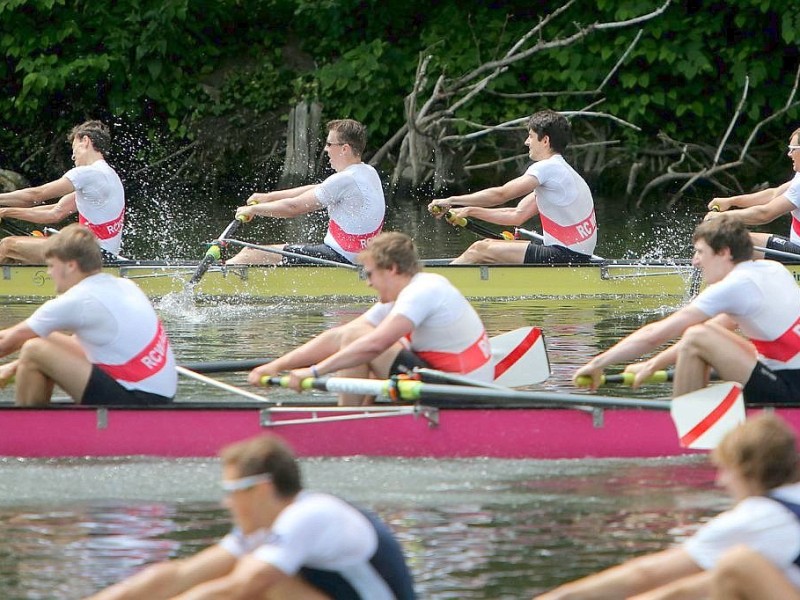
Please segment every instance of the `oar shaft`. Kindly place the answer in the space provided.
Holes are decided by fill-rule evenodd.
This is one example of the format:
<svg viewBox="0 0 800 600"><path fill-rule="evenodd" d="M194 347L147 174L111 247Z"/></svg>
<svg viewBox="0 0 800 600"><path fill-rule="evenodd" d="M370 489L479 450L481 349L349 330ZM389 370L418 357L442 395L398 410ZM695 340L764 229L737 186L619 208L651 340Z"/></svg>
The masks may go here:
<svg viewBox="0 0 800 600"><path fill-rule="evenodd" d="M763 252L768 259L770 255L774 256L800 262L800 254L792 253L783 251L775 250L764 247L754 246L754 250L759 252Z"/></svg>
<svg viewBox="0 0 800 600"><path fill-rule="evenodd" d="M179 374L213 386L218 388L243 397L260 402L270 402L267 398L258 395L248 391L211 378L195 372L181 366L177 366L176 369Z"/></svg>
<svg viewBox="0 0 800 600"><path fill-rule="evenodd" d="M255 244L233 239L225 239L226 242L232 244L244 247L250 248L291 258L299 259L305 262L316 264L346 268L352 270L356 270L359 268L355 265L349 264L301 254L267 246Z"/></svg>
<svg viewBox="0 0 800 600"><path fill-rule="evenodd" d="M516 228L516 231L521 237L537 241L544 243L544 236L535 231L525 229L521 228ZM596 255L592 254L590 257L591 261L598 262L605 262L606 259Z"/></svg>
<svg viewBox="0 0 800 600"><path fill-rule="evenodd" d="M193 286L199 282L214 262L220 258L220 245L225 241L227 237L233 235L238 229L241 223L245 221L245 217L240 216L232 220L216 240L212 241L203 258L188 283L189 286Z"/></svg>
<svg viewBox="0 0 800 600"><path fill-rule="evenodd" d="M388 396L393 389L401 399L408 401L424 401L428 400L447 401L469 400L484 401L511 402L526 404L533 406L558 405L566 406L631 407L660 410L669 410L671 402L663 400L646 400L549 392L533 392L450 385L428 384L412 380L373 380L329 377L331 378L310 378L303 381L301 386L305 389L318 389L336 393L358 394L382 396ZM261 382L265 384L286 386L288 377L265 377Z"/></svg>
<svg viewBox="0 0 800 600"><path fill-rule="evenodd" d="M635 378L635 374L630 372L617 373L619 374L605 375L601 375L601 385L605 384L616 383L624 385L632 385ZM654 373L642 383L660 383L672 381L673 375L672 371L661 370ZM589 387L593 380L588 376L579 376L576 381L577 387Z"/></svg>
<svg viewBox="0 0 800 600"><path fill-rule="evenodd" d="M235 372L249 371L273 360L269 358L260 358L258 359L249 359L225 361L214 361L188 362L181 366L196 373L212 373Z"/></svg>

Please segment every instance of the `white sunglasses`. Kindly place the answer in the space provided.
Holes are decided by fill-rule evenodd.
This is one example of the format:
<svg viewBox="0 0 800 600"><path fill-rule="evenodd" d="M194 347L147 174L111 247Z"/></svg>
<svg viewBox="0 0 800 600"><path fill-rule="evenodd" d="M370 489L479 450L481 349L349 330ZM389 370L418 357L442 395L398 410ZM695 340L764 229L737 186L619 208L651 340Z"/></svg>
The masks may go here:
<svg viewBox="0 0 800 600"><path fill-rule="evenodd" d="M226 495L234 492L247 490L252 488L261 483L273 481L271 475L267 474L259 474L232 480L223 480L221 483L222 490Z"/></svg>

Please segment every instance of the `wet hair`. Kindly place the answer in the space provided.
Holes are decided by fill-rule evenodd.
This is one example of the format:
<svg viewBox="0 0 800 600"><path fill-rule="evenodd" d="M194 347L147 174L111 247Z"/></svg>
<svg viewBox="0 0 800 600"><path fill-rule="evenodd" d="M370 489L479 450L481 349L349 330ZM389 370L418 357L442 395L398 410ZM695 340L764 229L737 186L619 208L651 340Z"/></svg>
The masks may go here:
<svg viewBox="0 0 800 600"><path fill-rule="evenodd" d="M738 263L752 258L753 252L753 244L748 231L745 226L735 215L724 214L704 222L695 228L692 239L693 244L702 239L717 255L725 248L729 248L733 262Z"/></svg>
<svg viewBox="0 0 800 600"><path fill-rule="evenodd" d="M366 129L364 125L356 120L348 119L340 119L327 122L327 131L336 133L338 138L339 142L348 144L351 148L354 155L361 156L365 150L366 144Z"/></svg>
<svg viewBox="0 0 800 600"><path fill-rule="evenodd" d="M408 235L398 232L384 232L372 239L368 244L366 249L359 253L357 262L362 263L365 257L371 258L377 268L384 269L390 269L396 267L398 273L413 275L419 272L421 268L417 251L414 242Z"/></svg>
<svg viewBox="0 0 800 600"><path fill-rule="evenodd" d="M86 274L91 274L99 271L102 267L102 254L97 239L89 229L81 224L74 223L65 227L58 233L47 239L47 245L44 254L45 258L54 258L66 262L75 260L80 271Z"/></svg>
<svg viewBox="0 0 800 600"><path fill-rule="evenodd" d="M800 479L800 467L796 445L796 437L794 431L779 417L772 413L764 412L748 420L727 434L712 453L712 458L717 465L737 470L744 479L760 488L762 493L781 486L796 482Z"/></svg>
<svg viewBox="0 0 800 600"><path fill-rule="evenodd" d="M245 477L264 474L270 475L275 489L279 496L286 498L294 496L301 491L302 487L300 468L292 451L280 438L274 435L263 435L228 445L220 451L220 456L224 465L236 468L239 477Z"/></svg>
<svg viewBox="0 0 800 600"><path fill-rule="evenodd" d="M541 141L544 135L549 136L551 149L558 153L563 153L569 145L571 138L571 127L567 119L562 115L550 109L534 113L528 120L527 127L530 132L534 132L537 136L537 140Z"/></svg>
<svg viewBox="0 0 800 600"><path fill-rule="evenodd" d="M95 150L105 156L111 149L111 136L109 128L102 122L98 120L90 120L74 127L68 136L68 142L72 143L76 138L89 137Z"/></svg>

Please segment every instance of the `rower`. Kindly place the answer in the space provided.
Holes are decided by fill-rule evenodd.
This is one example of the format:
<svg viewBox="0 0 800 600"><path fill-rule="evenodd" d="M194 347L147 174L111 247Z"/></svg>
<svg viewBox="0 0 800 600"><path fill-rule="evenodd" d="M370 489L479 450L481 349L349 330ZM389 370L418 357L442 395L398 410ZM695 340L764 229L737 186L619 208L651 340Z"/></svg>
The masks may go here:
<svg viewBox="0 0 800 600"><path fill-rule="evenodd" d="M72 158L76 166L67 172L59 179L42 185L0 194L0 214L0 219L9 218L19 219L39 224L49 224L58 223L77 211L80 223L84 224L95 236L105 256L115 259L120 251L124 221L125 203L124 188L118 175L105 159L111 145L110 131L106 125L99 121L87 121L73 128L67 139L72 145ZM0 263L44 264L46 244L43 237L14 235L0 239ZM52 198L61 198L55 204L41 205Z"/></svg>
<svg viewBox="0 0 800 600"><path fill-rule="evenodd" d="M379 517L332 495L303 489L299 464L291 451L277 436L265 435L229 445L221 450L224 500L234 522L231 532L215 544L192 556L154 564L127 579L96 594L87 600L121 600L125 598L291 598L300 599L347 598L354 600L415 600L413 580L399 543L390 529Z"/></svg>
<svg viewBox="0 0 800 600"><path fill-rule="evenodd" d="M754 232L750 234L754 246L777 251L775 254L767 253L771 259L783 262L794 260L800 261L800 127L790 135L787 155L792 161L795 174L791 180L779 186L757 192L729 197L715 197L708 204L709 212L705 218L712 219L723 213L731 215L746 225L759 225L769 223L786 214L791 214L792 220L789 237ZM755 258L764 257L764 252L755 252Z"/></svg>
<svg viewBox="0 0 800 600"><path fill-rule="evenodd" d="M528 137L524 143L529 149L529 156L534 162L524 174L498 187L489 188L474 193L433 200L428 206L429 211L439 218L447 214L453 220L471 217L505 226L521 226L524 222L538 214L544 231L544 244L539 244L521 240L485 239L474 243L461 255L452 261L453 264L498 264L588 263L597 243L597 226L592 194L586 182L561 156L569 144L571 132L570 124L564 116L552 110L545 110L533 114L528 121ZM523 197L516 207L492 208L519 197Z"/></svg>
<svg viewBox="0 0 800 600"><path fill-rule="evenodd" d="M100 249L92 232L81 224L72 224L43 241L47 271L59 296L43 304L26 320L0 332L0 357L19 351L19 358L0 367L0 385L16 377L16 403L25 406L43 406L49 403L55 385L59 386L77 403L91 405L149 405L170 403L178 385L175 361L164 327L146 296L132 281L101 272L102 262Z"/></svg>
<svg viewBox="0 0 800 600"><path fill-rule="evenodd" d="M358 258L368 283L377 293L379 302L354 320L324 332L300 347L252 371L247 380L253 385L264 385L269 378L291 369L289 386L299 391L302 380L312 377L316 378L336 372L342 377L365 378L372 376L382 379L421 367L431 367L442 371L466 375L476 380L492 382L494 375L489 339L480 317L460 292L446 279L440 275L422 272L415 245L408 235L397 232L386 232L374 238ZM342 394L339 401L343 405L359 405L373 402L369 396Z"/></svg>
<svg viewBox="0 0 800 600"><path fill-rule="evenodd" d="M369 241L381 232L385 214L385 201L382 184L376 170L361 160L366 144L366 128L360 122L349 119L329 121L325 149L332 167L336 172L321 183L251 195L246 205L237 209L236 217L248 222L254 217L292 218L323 209L327 211L329 219L328 229L322 244L279 244L271 247L285 253L266 252L247 246L225 263L230 264L292 264L305 262L299 254L351 265L360 251L364 249Z"/></svg>
<svg viewBox="0 0 800 600"><path fill-rule="evenodd" d="M770 260L752 260L753 248L750 236L741 221L726 214L715 219L703 222L695 229L693 265L702 271L708 286L689 304L662 320L649 324L623 339L611 348L595 357L573 374L576 383L585 376L591 378L593 390L600 385L603 371L607 365L636 359L679 337L681 341L646 361L627 366L626 371L635 373L634 388L648 379L653 373L676 363L673 398L707 386L711 368L723 379L743 383L745 400L751 403L777 404L795 402L800 397L800 291L791 273L782 265ZM737 327L746 338L732 331Z"/></svg>

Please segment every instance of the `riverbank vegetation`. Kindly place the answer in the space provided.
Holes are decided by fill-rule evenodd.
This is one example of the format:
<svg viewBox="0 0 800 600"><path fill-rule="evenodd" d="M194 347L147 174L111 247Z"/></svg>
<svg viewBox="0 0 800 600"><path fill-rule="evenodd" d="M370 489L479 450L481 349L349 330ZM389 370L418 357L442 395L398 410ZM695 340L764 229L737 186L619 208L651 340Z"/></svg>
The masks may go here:
<svg viewBox="0 0 800 600"><path fill-rule="evenodd" d="M61 175L71 162L63 135L84 118L103 118L113 123L117 142L113 159L128 180L144 180L165 165L173 177L253 190L296 179L298 162L306 164L300 177L310 177L324 167L317 138L326 119L353 117L367 123L371 137L366 159L376 164L392 186L422 190L423 195L447 188L470 188L519 173L525 166L524 119L535 110L547 107L570 113L576 135L569 157L595 186L643 204L674 203L687 194L724 194L786 179L791 171L782 156L788 135L800 122L797 88L800 57L800 14L791 2L743 0L733 3L708 0L616 0L527 1L409 0L398 4L374 0L120 0L108 3L61 0L5 0L0 6L0 110L5 117L0 132L0 169L15 170L35 182ZM311 136L297 135L296 125L316 129Z"/></svg>

